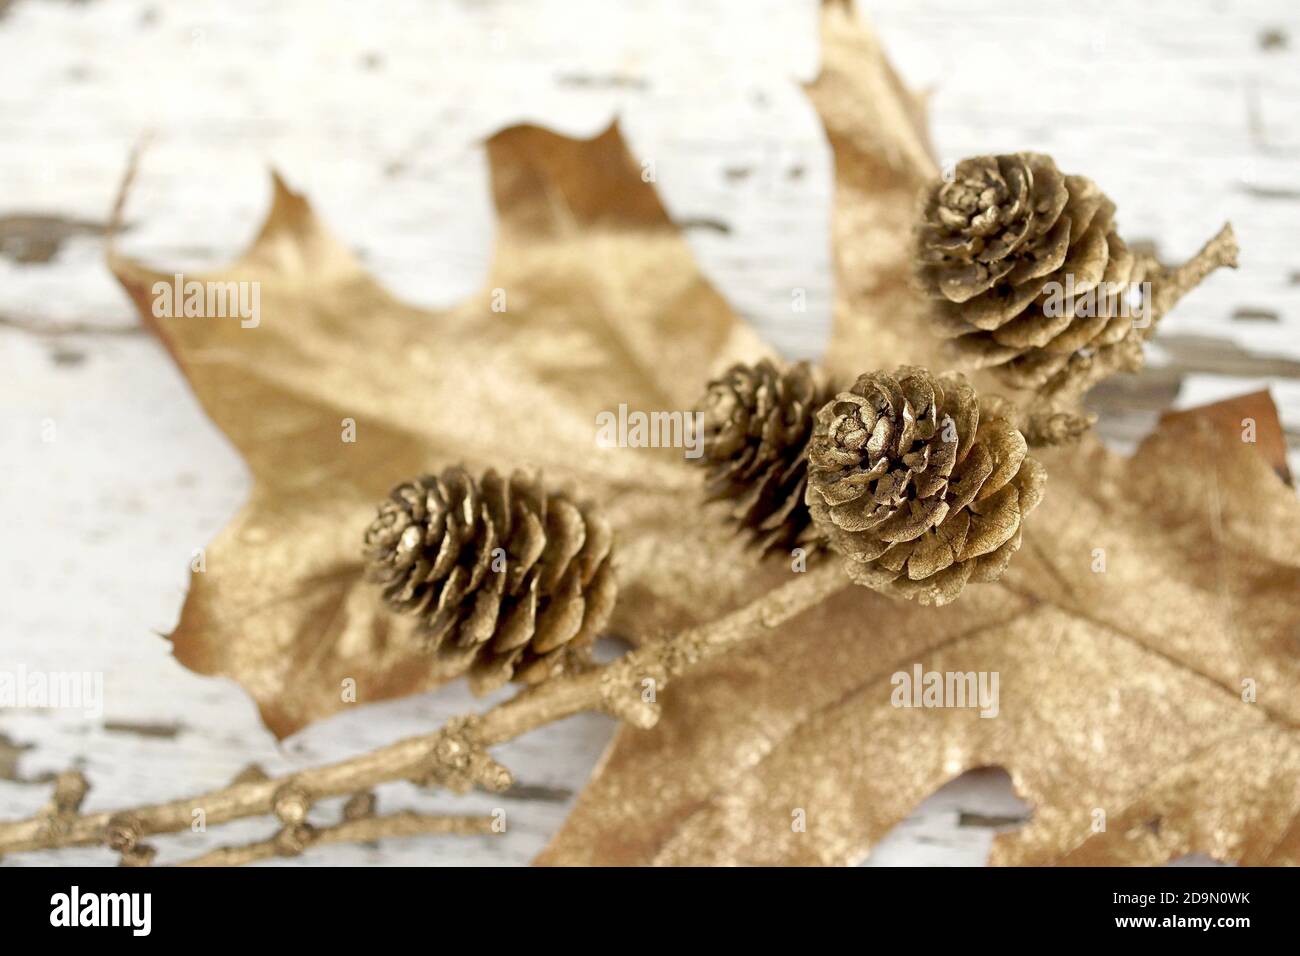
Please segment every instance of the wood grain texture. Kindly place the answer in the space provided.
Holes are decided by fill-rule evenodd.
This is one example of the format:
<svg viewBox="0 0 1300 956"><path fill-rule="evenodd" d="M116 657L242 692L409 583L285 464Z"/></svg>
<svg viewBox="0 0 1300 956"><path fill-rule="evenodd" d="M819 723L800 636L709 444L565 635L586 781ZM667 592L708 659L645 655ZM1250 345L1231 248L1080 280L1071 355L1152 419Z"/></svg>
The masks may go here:
<svg viewBox="0 0 1300 956"><path fill-rule="evenodd" d="M425 729L476 705L461 687L339 715L276 746L239 687L184 671L158 637L175 623L191 557L230 517L249 489L244 465L203 415L162 349L144 334L105 266L99 234L129 150L147 130L154 134L129 211L126 252L185 269L230 259L252 235L269 197L268 164L275 164L394 291L420 304L445 305L478 288L487 267L493 229L480 137L522 119L589 136L620 112L636 154L654 163L659 187L709 275L740 313L791 356L817 356L829 327L829 150L799 86L817 72L817 21L813 2L628 3L436 4L257 3L15 0L0 6L0 462L1 669L92 670L106 675L103 718L65 711L0 712L0 815L29 814L47 799L49 772L76 764L92 779L91 809L222 785L252 761L274 771L340 757ZM864 4L903 76L914 87L931 89L932 129L942 159L1024 147L1053 153L1064 170L1087 173L1118 202L1122 232L1180 260L1230 218L1244 248L1240 271L1215 276L1164 322L1145 373L1109 384L1092 397L1110 440L1127 447L1164 411L1268 386L1281 408L1293 473L1300 463L1300 9L1286 2L1012 3L985 15L956 0ZM586 714L499 749L522 783L507 796L424 794L403 785L380 793L384 809L507 813L507 835L323 848L293 863L525 864L557 827L612 732L608 718ZM873 855L871 864L980 864L994 832L1028 814L999 770L968 775L926 801ZM4 864L112 861L108 851L86 850L5 860ZM162 860L192 855L215 842L211 833L165 843ZM222 828L221 842L259 839L266 823ZM808 312L791 312L792 289L806 290Z"/></svg>

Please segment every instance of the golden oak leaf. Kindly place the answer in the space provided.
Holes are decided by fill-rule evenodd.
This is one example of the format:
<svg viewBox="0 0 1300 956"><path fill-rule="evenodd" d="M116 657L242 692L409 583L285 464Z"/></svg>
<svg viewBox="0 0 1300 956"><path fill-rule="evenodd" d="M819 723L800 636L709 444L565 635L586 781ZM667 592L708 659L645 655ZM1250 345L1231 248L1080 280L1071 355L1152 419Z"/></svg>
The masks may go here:
<svg viewBox="0 0 1300 956"><path fill-rule="evenodd" d="M422 691L454 675L438 668L411 635L411 625L387 612L361 574L361 536L378 500L401 480L460 461L472 469L540 468L549 484L569 484L604 508L616 528L621 596L614 627L630 638L699 620L763 589L763 574L739 574L720 584L707 571L714 564L744 565L744 547L713 517L680 507L699 488L679 449L616 449L596 447L598 412L688 410L719 364L768 354L704 279L615 127L586 142L527 126L503 130L486 144L499 225L493 265L484 290L450 310L428 311L399 302L368 276L301 199L275 177L273 208L252 247L229 268L183 281L259 283L261 316L254 328L234 318L154 317L155 283L174 285L173 276L110 251L111 265L147 323L174 356L203 407L245 458L254 477L250 499L206 551L206 570L195 574L172 642L177 659L194 670L236 678L255 697L268 727L281 736L342 707L341 682L354 679L359 702ZM492 311L494 290L503 290L506 312ZM342 440L351 421L356 442Z"/></svg>
<svg viewBox="0 0 1300 956"><path fill-rule="evenodd" d="M661 692L662 722L652 732L622 730L561 832L538 860L547 864L852 864L929 794L970 768L1002 766L1035 812L1025 829L996 838L992 863L1159 863L1193 851L1248 864L1300 864L1300 558L1300 504L1254 448L1200 416L1169 420L1127 460L1093 442L1050 459L1051 489L1027 530L1025 548L999 584L970 590L956 605L925 610L852 588L783 628ZM920 667L922 673L999 675L995 716L983 717L978 707L901 707L895 693ZM806 831L791 827L794 811L803 810Z"/></svg>
<svg viewBox="0 0 1300 956"><path fill-rule="evenodd" d="M566 824L537 862L547 864L853 863L929 794L968 769L1002 765L1035 811L1032 823L994 843L993 863L1157 863L1192 851L1248 863L1300 863L1300 616L1295 542L1300 534L1300 505L1254 449L1199 415L1168 419L1131 460L1110 453L1094 440L1042 455L1050 476L1045 501L1025 525L1025 546L1000 584L969 589L954 606L921 609L854 588L662 692L663 719L652 732L621 730ZM918 185L934 172L917 101L901 87L871 34L839 5L823 13L823 72L809 90L835 152L837 182L833 225L837 296L828 366L841 374L902 362L942 363L925 327L925 304L909 292L908 242ZM981 719L977 710L893 707L894 674L999 673L999 716ZM1277 445L1259 411L1261 446ZM803 810L807 831L791 827L795 810ZM1208 417L1226 421L1239 413L1215 409Z"/></svg>

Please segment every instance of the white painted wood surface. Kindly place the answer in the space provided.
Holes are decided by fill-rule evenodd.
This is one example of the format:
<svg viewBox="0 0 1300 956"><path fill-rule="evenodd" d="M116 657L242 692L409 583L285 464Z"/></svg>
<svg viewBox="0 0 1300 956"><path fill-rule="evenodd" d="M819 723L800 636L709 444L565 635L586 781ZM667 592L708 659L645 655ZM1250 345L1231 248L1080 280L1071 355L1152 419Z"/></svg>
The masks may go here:
<svg viewBox="0 0 1300 956"><path fill-rule="evenodd" d="M91 670L106 674L104 718L59 711L0 711L0 816L31 813L48 797L43 775L76 764L92 778L91 809L218 787L251 761L272 772L341 757L432 726L476 705L461 688L342 714L276 746L238 686L181 669L159 637L177 618L191 553L227 521L249 489L240 458L203 415L163 351L143 333L104 265L98 233L130 148L146 130L156 134L130 208L129 252L186 270L226 260L248 240L264 209L273 162L394 290L413 301L444 305L477 288L487 266L492 227L479 137L524 119L585 136L621 112L635 151L656 161L659 183L674 216L725 222L730 229L689 233L705 270L741 312L790 354L817 355L828 328L828 149L798 84L817 72L816 5L779 0L491 3L200 2L0 0L0 652L0 669ZM1166 320L1148 373L1103 395L1109 437L1124 445L1139 437L1163 404L1184 406L1268 384L1283 407L1295 470L1300 464L1300 9L1287 2L1005 3L993 15L958 0L865 4L907 82L933 89L933 133L942 158L1025 147L1052 152L1065 169L1090 174L1118 201L1124 233L1184 257L1230 217L1245 249L1241 271L1213 279ZM505 837L433 838L313 851L296 864L525 864L558 826L611 734L611 721L589 714L500 748L524 787L511 797L427 795L402 785L381 791L383 806L508 812ZM871 864L980 864L994 832L1027 812L999 770L968 775L928 800L873 853ZM1 864L112 861L104 849L12 857ZM163 843L164 861L209 845L218 831ZM791 285L808 288L810 312L793 318L786 307ZM219 828L222 841L258 838L266 822Z"/></svg>

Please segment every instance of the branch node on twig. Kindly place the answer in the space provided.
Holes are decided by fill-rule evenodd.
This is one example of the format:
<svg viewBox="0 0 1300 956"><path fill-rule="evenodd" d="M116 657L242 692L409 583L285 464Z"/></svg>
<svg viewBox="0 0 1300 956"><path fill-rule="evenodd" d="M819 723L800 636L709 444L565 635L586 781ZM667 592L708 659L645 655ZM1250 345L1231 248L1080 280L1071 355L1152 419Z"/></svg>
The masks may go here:
<svg viewBox="0 0 1300 956"><path fill-rule="evenodd" d="M660 710L656 697L657 691L666 681L662 672L657 671L655 675L645 674L638 680L633 667L610 667L601 675L600 694L600 710L639 729L650 729L656 725L660 717ZM652 682L648 688L644 685L647 680Z"/></svg>
<svg viewBox="0 0 1300 956"><path fill-rule="evenodd" d="M351 796L346 802L342 811L342 821L352 821L370 818L374 816L377 810L378 802L374 791L362 791Z"/></svg>
<svg viewBox="0 0 1300 956"><path fill-rule="evenodd" d="M639 729L651 729L658 723L661 713L658 703L630 694L604 700L603 708L606 713Z"/></svg>
<svg viewBox="0 0 1300 956"><path fill-rule="evenodd" d="M303 823L312 806L312 798L308 792L291 780L277 788L272 798L272 810L278 820L287 826L295 826Z"/></svg>
<svg viewBox="0 0 1300 956"><path fill-rule="evenodd" d="M146 867L152 865L157 853L156 848L148 844L138 843L129 848L122 850L118 866L125 867Z"/></svg>
<svg viewBox="0 0 1300 956"><path fill-rule="evenodd" d="M123 854L133 851L137 845L142 835L142 827L140 821L135 815L128 812L115 814L110 818L104 828L103 841L106 846Z"/></svg>
<svg viewBox="0 0 1300 956"><path fill-rule="evenodd" d="M276 854L283 857L293 857L301 854L316 840L317 830L308 823L285 824L272 838Z"/></svg>
<svg viewBox="0 0 1300 956"><path fill-rule="evenodd" d="M54 791L49 802L38 812L37 817L43 819L43 829L52 839L58 839L69 831L74 823L79 817L80 808L89 789L89 783L83 774L78 771L72 770L57 774Z"/></svg>
<svg viewBox="0 0 1300 956"><path fill-rule="evenodd" d="M491 792L504 792L510 789L514 782L513 774L508 768L492 759L484 750L474 754L471 764L472 776L476 785Z"/></svg>
<svg viewBox="0 0 1300 956"><path fill-rule="evenodd" d="M457 793L465 793L477 787L496 792L504 791L513 784L513 777L508 769L491 758L479 739L479 718L475 716L465 716L452 719L435 737L426 769L412 778L420 786L439 786Z"/></svg>
<svg viewBox="0 0 1300 956"><path fill-rule="evenodd" d="M70 770L57 775L51 803L47 807L48 812L59 815L77 814L89 790L89 784L86 778L80 771Z"/></svg>
<svg viewBox="0 0 1300 956"><path fill-rule="evenodd" d="M231 784L235 786L247 783L254 783L263 782L270 779L266 772L257 763L252 763L243 768L232 780Z"/></svg>

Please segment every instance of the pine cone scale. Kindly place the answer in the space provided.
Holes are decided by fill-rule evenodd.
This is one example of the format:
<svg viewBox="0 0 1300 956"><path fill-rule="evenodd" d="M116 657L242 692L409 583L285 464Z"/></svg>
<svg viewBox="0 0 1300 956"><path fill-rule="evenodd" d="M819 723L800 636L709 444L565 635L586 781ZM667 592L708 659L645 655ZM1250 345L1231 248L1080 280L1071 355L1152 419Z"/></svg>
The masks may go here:
<svg viewBox="0 0 1300 956"><path fill-rule="evenodd" d="M1030 280L1041 278L1058 270L1065 264L1071 242L1072 221L1068 215L1058 220L1041 245L1028 251L1006 275L1010 284L1017 287Z"/></svg>

